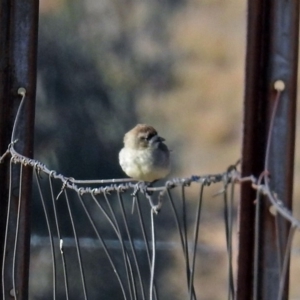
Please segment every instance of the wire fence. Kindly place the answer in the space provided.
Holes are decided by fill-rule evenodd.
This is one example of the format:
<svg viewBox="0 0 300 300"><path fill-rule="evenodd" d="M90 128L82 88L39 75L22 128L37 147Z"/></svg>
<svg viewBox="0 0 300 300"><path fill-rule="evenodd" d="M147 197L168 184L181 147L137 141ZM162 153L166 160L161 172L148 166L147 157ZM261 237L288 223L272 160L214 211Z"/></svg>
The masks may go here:
<svg viewBox="0 0 300 300"><path fill-rule="evenodd" d="M268 149L267 151L265 169L259 178L252 176L242 178L238 170L238 163L231 166L223 173L185 178L177 178L169 180L159 187L148 186L128 179L100 180L77 180L57 173L38 161L24 156L14 150L17 143L16 131L26 94L25 89L18 89L22 99L15 121L10 145L0 159L0 163L8 159L10 182L6 228L2 267L2 293L5 300L6 280L8 272L13 274L12 296L18 300L18 288L15 281L16 263L19 254L18 244L22 196L22 175L25 168L31 168L33 172L35 197L39 201L48 235L47 237L31 237L33 244L45 246L50 253L51 260L51 284L50 295L44 293L42 299L99 299L101 294L101 299L202 299L197 275L203 247L199 241L202 221L204 201L212 201L206 192L209 187L217 184L223 186L216 196L223 198L223 222L227 257L227 295L222 298L235 299L235 282L233 234L236 208L235 197L235 187L237 183L250 182L257 193L257 198L252 200L256 207L256 214L259 215L262 201L268 200L270 204L270 211L274 216L274 221L278 243L278 258L280 262L280 284L278 288L278 300L282 297L288 275L290 255L295 232L300 226L300 221L295 218L290 211L270 188L270 178L268 172ZM179 287L168 287L167 275L175 261L171 252L180 249L185 280L181 282ZM13 264L7 262L7 241L12 219L15 222ZM290 223L287 242L283 249L280 245L280 224L277 219L281 216ZM17 201L17 218L11 217L12 198L12 180L20 180ZM254 260L258 260L259 220L257 216L255 227L255 243ZM280 101L281 88L277 90L276 105ZM198 188L197 193L188 194L193 186ZM269 145L273 126L271 121L268 146ZM12 177L17 167L18 179ZM277 107L275 104L272 119L274 120ZM252 270L256 279L257 270ZM259 283L254 279L254 285Z"/></svg>

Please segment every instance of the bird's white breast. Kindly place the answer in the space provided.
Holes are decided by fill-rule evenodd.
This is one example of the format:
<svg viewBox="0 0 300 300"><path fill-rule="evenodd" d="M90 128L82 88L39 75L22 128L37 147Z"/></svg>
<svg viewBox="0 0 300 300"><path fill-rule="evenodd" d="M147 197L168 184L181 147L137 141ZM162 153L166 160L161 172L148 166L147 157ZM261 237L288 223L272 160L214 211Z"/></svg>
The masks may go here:
<svg viewBox="0 0 300 300"><path fill-rule="evenodd" d="M169 172L169 155L165 153L158 149L136 149L128 148L124 147L119 154L119 161L122 168L125 173L129 176L135 179L140 180L152 182L153 181L165 177Z"/></svg>

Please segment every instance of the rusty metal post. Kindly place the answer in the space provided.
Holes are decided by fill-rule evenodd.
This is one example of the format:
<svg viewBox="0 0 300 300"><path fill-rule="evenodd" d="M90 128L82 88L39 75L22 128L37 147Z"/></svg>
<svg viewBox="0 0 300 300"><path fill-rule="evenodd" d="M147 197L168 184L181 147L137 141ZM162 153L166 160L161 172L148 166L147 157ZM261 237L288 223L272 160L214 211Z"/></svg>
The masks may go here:
<svg viewBox="0 0 300 300"><path fill-rule="evenodd" d="M19 140L16 146L17 151L31 158L33 154L34 118L36 78L38 20L38 0L0 0L0 105L0 154L4 153L10 142L13 124L21 97L16 93L20 87L26 88L26 100L16 135ZM18 299L28 299L29 256L30 244L30 220L31 170L25 167L23 171L20 228L19 232L15 276ZM5 284L2 288L0 298L10 299L12 294L12 280L12 262L15 233L15 224L18 202L19 183L18 179L19 171L18 166L13 166L11 221L9 225L4 274ZM7 213L9 181L8 172L10 163L6 160L0 167L0 246L1 270L2 268L3 247Z"/></svg>
<svg viewBox="0 0 300 300"><path fill-rule="evenodd" d="M285 89L280 97L279 108L274 121L269 161L269 171L271 175L271 186L287 207L292 208L293 165L294 157L296 99L298 55L299 17L299 0L248 0L248 15L245 100L244 109L244 123L242 161L242 176L253 175L257 177L264 171L264 161L266 152L267 134L270 121L270 113L274 104L274 82L281 79L285 84ZM241 200L239 212L239 249L236 300L243 300L254 299L269 300L277 299L281 261L278 257L278 250L276 242L276 232L274 218L268 211L268 202L263 200L259 220L255 220L255 192L249 184L243 184L241 190ZM279 229L280 241L283 248L287 240L287 235L290 224L281 218ZM258 241L258 261L255 267L254 254L254 232L255 222L259 222L260 237ZM288 282L284 291L283 299L288 299Z"/></svg>

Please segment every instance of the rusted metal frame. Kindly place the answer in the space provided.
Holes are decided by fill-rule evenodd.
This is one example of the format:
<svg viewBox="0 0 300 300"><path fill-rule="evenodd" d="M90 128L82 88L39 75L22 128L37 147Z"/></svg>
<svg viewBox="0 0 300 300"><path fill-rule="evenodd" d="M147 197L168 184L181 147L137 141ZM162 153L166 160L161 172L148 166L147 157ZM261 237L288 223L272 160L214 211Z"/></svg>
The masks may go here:
<svg viewBox="0 0 300 300"><path fill-rule="evenodd" d="M288 1L284 0L248 0L248 25L247 36L246 79L244 111L244 123L242 159L242 175L247 176L251 174L258 177L264 170L264 163L270 114L274 104L275 92L273 84L277 80L283 80L285 84L285 89L280 97L279 108L274 121L268 166L271 177L271 186L285 205L291 208L292 204L293 171L295 128L296 97L298 54L299 0ZM241 190L241 200L239 212L239 248L236 299L243 300L252 299L254 293L261 299L271 300L277 298L282 261L278 261L278 250L276 240L276 228L274 217L269 214L267 201L261 201L262 205L260 212L259 220L255 220L255 192L249 184L243 184ZM279 244L282 252L286 243L290 224L279 217ZM258 265L254 269L254 229L255 221L259 222L260 237L258 241ZM288 279L283 296L283 300L288 297ZM253 285L255 281L260 284L256 285L256 290L253 294ZM256 268L257 273L253 274Z"/></svg>
<svg viewBox="0 0 300 300"><path fill-rule="evenodd" d="M7 118L8 120L8 98L6 97L8 89L8 82L9 82L7 74L8 72L8 49L9 21L8 14L9 16L9 0L2 0L0 3L0 26L1 30L0 39L0 152L1 154L5 152L10 141L9 130L11 133L11 129L12 123L9 129ZM6 160L4 164L0 164L0 265L2 271L2 262L4 242L5 231L6 223L6 214L8 202L8 184L9 178L7 175L7 171L9 164L9 160ZM2 299L2 291L0 294L0 299Z"/></svg>
<svg viewBox="0 0 300 300"><path fill-rule="evenodd" d="M17 142L15 146L19 153L32 157L33 153L33 138L35 101L38 22L38 0L0 0L0 82L0 152L4 153L10 141L13 123L21 98L17 91L21 87L26 88L26 100L16 132ZM30 242L30 201L32 172L31 168L24 167L23 172L19 233L17 242L15 278L17 293L17 299L28 299L29 258ZM19 166L13 166L12 185L12 204L11 208L4 271L5 282L4 291L5 299L9 299L14 292L12 291L13 283L13 277L12 267L15 238L14 233L16 229L16 219L18 206L19 184ZM4 164L0 164L0 228L1 262L2 263L5 226L7 211L8 192L9 188L8 169L9 159ZM4 298L1 292L0 299Z"/></svg>

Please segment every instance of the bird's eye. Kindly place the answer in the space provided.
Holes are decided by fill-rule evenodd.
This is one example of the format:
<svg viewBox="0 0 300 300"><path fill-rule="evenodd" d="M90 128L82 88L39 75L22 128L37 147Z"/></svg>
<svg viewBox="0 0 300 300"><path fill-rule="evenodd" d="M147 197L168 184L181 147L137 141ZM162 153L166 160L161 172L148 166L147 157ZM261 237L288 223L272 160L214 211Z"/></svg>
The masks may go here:
<svg viewBox="0 0 300 300"><path fill-rule="evenodd" d="M149 141L155 134L151 133L149 133L146 139Z"/></svg>

